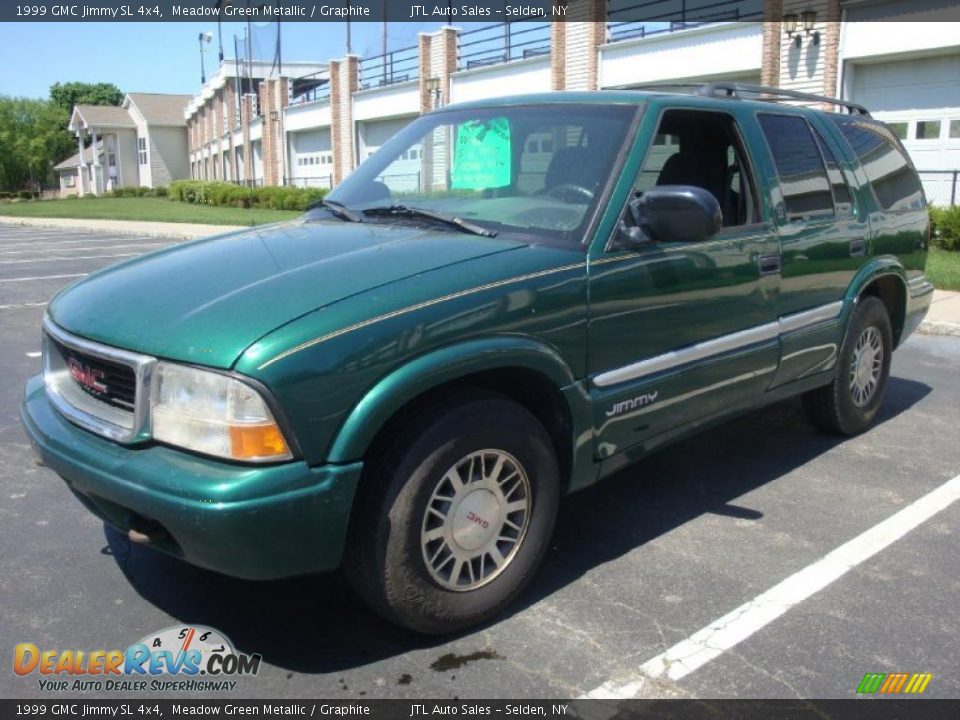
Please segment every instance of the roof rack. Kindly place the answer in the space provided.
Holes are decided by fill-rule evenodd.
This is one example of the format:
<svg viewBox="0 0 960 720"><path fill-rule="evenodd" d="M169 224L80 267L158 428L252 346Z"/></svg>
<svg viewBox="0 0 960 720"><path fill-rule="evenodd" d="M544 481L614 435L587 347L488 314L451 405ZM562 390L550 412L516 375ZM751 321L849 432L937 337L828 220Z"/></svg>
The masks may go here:
<svg viewBox="0 0 960 720"><path fill-rule="evenodd" d="M766 86L740 83L712 82L701 85L696 94L711 97L724 97L740 99L743 94L760 95L767 97L757 99L773 101L780 99L792 99L805 100L836 105L846 108L851 115L856 114L869 117L870 113L863 105L838 98Z"/></svg>

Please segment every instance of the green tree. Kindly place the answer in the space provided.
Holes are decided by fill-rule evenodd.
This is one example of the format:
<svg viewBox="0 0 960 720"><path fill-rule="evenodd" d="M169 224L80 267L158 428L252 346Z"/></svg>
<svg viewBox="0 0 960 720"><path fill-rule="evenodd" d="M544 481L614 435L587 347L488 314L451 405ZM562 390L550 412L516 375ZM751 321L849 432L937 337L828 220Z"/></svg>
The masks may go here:
<svg viewBox="0 0 960 720"><path fill-rule="evenodd" d="M55 83L50 88L50 100L70 113L75 105L79 104L100 105L121 105L124 95L113 83L99 83L70 82L66 83Z"/></svg>

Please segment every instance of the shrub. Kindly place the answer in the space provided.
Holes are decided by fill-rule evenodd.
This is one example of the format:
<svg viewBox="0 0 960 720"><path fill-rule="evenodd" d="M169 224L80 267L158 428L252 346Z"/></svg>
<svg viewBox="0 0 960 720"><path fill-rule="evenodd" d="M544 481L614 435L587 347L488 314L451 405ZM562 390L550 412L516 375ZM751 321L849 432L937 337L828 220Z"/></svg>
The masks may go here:
<svg viewBox="0 0 960 720"><path fill-rule="evenodd" d="M22 200L28 200L34 198L34 192L27 190L21 190L17 192L17 197Z"/></svg>
<svg viewBox="0 0 960 720"><path fill-rule="evenodd" d="M153 189L152 195L156 197L166 197L168 194L168 188L164 186L160 186Z"/></svg>
<svg viewBox="0 0 960 720"><path fill-rule="evenodd" d="M253 188L221 181L175 180L165 189L168 199L195 204L206 204L215 206L252 207L270 209L304 211L309 204L325 196L328 191L322 188L270 187Z"/></svg>
<svg viewBox="0 0 960 720"><path fill-rule="evenodd" d="M931 246L951 251L960 251L960 206L946 207L937 207L933 206L929 208L931 223Z"/></svg>

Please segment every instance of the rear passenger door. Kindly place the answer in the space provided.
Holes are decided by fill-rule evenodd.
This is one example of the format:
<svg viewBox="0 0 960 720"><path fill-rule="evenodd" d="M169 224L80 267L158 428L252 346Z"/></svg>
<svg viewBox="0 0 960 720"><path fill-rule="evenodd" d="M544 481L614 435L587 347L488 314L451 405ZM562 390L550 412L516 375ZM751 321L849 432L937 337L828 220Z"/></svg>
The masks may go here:
<svg viewBox="0 0 960 720"><path fill-rule="evenodd" d="M780 320L782 359L774 385L779 385L830 368L835 361L841 336L840 316L846 291L869 251L869 222L865 209L859 206L850 190L850 170L839 163L834 139L822 133L801 114L777 110L758 114L757 119L769 151L777 181L772 191L777 230L780 240L782 256L781 281L777 309Z"/></svg>

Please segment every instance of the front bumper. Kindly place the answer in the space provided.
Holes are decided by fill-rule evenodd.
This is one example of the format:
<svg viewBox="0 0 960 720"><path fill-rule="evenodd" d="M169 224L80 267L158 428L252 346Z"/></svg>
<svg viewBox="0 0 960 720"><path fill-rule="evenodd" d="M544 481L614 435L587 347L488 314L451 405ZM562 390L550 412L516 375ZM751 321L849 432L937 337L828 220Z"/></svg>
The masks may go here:
<svg viewBox="0 0 960 720"><path fill-rule="evenodd" d="M126 533L131 529L151 535L151 546L200 566L237 577L262 580L335 569L340 563L354 494L363 463L309 467L302 461L259 467L219 462L157 445L134 447L119 445L74 426L56 411L47 398L42 378L37 375L26 383L20 416L33 445L45 464L59 474L87 508L106 522Z"/></svg>

